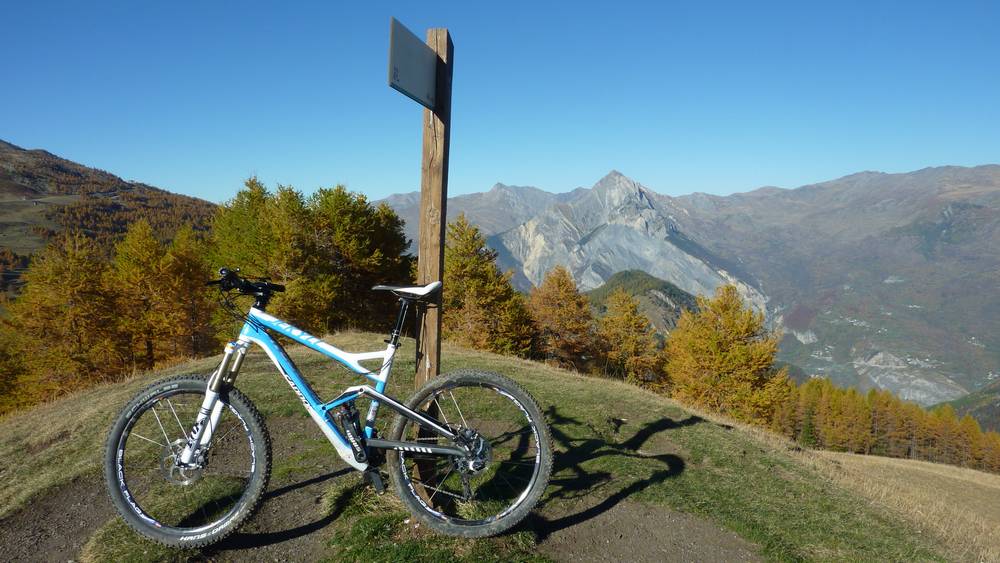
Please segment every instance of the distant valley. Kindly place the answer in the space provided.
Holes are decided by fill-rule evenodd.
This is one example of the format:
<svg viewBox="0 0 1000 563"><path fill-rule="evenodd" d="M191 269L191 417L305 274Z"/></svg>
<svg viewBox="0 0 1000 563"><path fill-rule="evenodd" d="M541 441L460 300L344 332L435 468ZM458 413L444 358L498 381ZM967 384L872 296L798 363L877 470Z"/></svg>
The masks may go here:
<svg viewBox="0 0 1000 563"><path fill-rule="evenodd" d="M622 270L641 270L693 294L709 293L722 283L736 283L745 299L767 313L774 324L786 330L780 359L801 367L806 373L831 377L836 383L861 389L884 388L924 405L955 399L1000 380L1000 165L972 167L936 167L903 174L865 172L796 189L766 188L724 197L701 194L667 197L615 171L588 187L557 195L536 188L495 185L490 191L449 198L449 218L463 212L483 229L522 290L538 283L551 266L567 265L584 291L596 288ZM419 202L413 193L385 199L406 219L409 236L416 238Z"/></svg>

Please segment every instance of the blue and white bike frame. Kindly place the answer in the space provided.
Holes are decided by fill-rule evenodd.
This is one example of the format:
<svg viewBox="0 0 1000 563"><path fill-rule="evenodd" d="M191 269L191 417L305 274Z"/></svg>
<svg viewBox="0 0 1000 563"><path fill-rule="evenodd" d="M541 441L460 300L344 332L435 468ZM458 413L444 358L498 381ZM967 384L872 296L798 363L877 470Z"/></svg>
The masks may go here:
<svg viewBox="0 0 1000 563"><path fill-rule="evenodd" d="M193 429L180 458L180 463L191 463L197 450L210 447L212 435L225 406L219 399L221 390L234 380L251 345L256 344L262 348L302 402L308 413L345 462L361 471L368 469L367 456L358 460L348 440L354 441L349 432L346 437L328 415L330 411L364 396L371 399L363 429L364 444L356 445L363 450L373 447L445 455L464 455L464 451L457 447L382 440L373 438L376 418L380 405L384 404L450 440L455 440L455 434L436 420L410 409L384 393L391 370L408 304L404 302L395 328L384 351L353 353L346 352L255 307L251 308L237 340L226 345L222 362L209 380L205 397ZM269 331L282 335L339 363L355 373L371 380L375 385L360 385L349 387L333 400L324 403L308 384L280 344L270 335ZM378 371L371 371L362 366L361 361L381 361Z"/></svg>

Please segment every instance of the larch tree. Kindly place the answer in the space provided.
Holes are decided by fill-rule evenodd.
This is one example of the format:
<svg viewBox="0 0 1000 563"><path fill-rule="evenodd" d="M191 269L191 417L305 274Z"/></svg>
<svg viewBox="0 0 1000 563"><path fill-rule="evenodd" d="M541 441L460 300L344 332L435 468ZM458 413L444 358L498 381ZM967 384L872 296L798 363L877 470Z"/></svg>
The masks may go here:
<svg viewBox="0 0 1000 563"><path fill-rule="evenodd" d="M140 219L130 225L123 240L115 246L113 262L108 275L107 285L113 290L116 300L116 323L119 333L127 340L133 367L151 370L165 354L166 325L171 304L161 287L165 279L161 267L165 251L161 243L156 239L148 222Z"/></svg>
<svg viewBox="0 0 1000 563"><path fill-rule="evenodd" d="M191 226L183 226L175 235L161 260L160 269L161 273L160 290L166 307L163 314L165 335L169 353L174 356L196 357L216 350L218 342L214 337L212 318L217 306L210 289L205 286L205 282L215 277L205 258L205 245L198 240Z"/></svg>
<svg viewBox="0 0 1000 563"><path fill-rule="evenodd" d="M384 329L388 324L395 309L395 299L389 294L371 292L371 287L378 284L405 284L411 280L410 270L413 259L408 253L408 242L403 231L404 223L386 203L374 205L362 194L352 193L340 185L330 189L320 189L308 199L307 205L312 215L314 227L312 232L318 234L313 243L321 260L320 268L336 267L333 271L337 276L338 297L331 305L332 324L350 324L364 328Z"/></svg>
<svg viewBox="0 0 1000 563"><path fill-rule="evenodd" d="M654 329L646 316L639 311L637 301L623 290L619 289L610 295L607 301L605 315L598 320L597 336L604 353L606 372L613 377L618 377L634 383L657 385L662 375L659 369L661 362Z"/></svg>
<svg viewBox="0 0 1000 563"><path fill-rule="evenodd" d="M555 266L545 277L540 285L533 289L528 300L528 306L538 332L538 351L548 360L553 360L561 365L576 368L592 356L594 345L594 321L589 300L578 291L576 284L568 270L562 266Z"/></svg>
<svg viewBox="0 0 1000 563"><path fill-rule="evenodd" d="M480 349L524 357L532 353L534 342L534 329L523 297L514 290L509 275L500 271L496 263L497 253L487 246L485 238L478 228L468 222L463 213L448 225L446 237L443 306L443 336L460 343Z"/></svg>
<svg viewBox="0 0 1000 563"><path fill-rule="evenodd" d="M16 331L20 341L30 345L30 353L22 354L24 373L19 382L25 392L39 397L50 396L82 387L95 382L112 380L122 373L123 357L127 353L115 331L117 314L114 297L104 283L107 265L102 253L91 240L77 234L66 234L52 241L43 253L34 260L24 276L25 285L22 293L10 306L10 329Z"/></svg>
<svg viewBox="0 0 1000 563"><path fill-rule="evenodd" d="M25 371L25 367L21 347L22 343L18 334L5 320L0 319L0 416L19 407L29 399L24 393L29 389L22 389L23 385L21 379ZM0 302L7 307L10 306L0 298Z"/></svg>
<svg viewBox="0 0 1000 563"><path fill-rule="evenodd" d="M774 431L788 438L794 439L798 436L799 426L798 406L799 404L799 388L792 379L787 379L785 383L786 388L782 394L783 398L778 402L773 413L770 428Z"/></svg>
<svg viewBox="0 0 1000 563"><path fill-rule="evenodd" d="M326 331L339 324L333 304L343 292L342 272L345 268L335 256L337 246L328 229L320 229L302 193L288 186L279 186L274 194L269 194L266 204L267 214L261 221L263 225L259 227L269 240L264 244L266 265L255 273L286 286L286 292L275 295L271 303L271 312L309 331Z"/></svg>
<svg viewBox="0 0 1000 563"><path fill-rule="evenodd" d="M676 328L671 333L666 345L666 365L674 396L685 402L726 414L743 421L765 423L771 419L775 407L781 403L786 386L787 369L775 369L775 361L780 335L766 329L763 314L745 307L735 287L728 285L718 288L713 298L698 297L698 313L683 312Z"/></svg>
<svg viewBox="0 0 1000 563"><path fill-rule="evenodd" d="M213 253L210 257L214 267L240 268L246 272L270 275L270 260L275 251L272 244L269 202L273 196L255 176L245 181L245 187L236 194L232 200L219 207L212 222Z"/></svg>
<svg viewBox="0 0 1000 563"><path fill-rule="evenodd" d="M962 465L969 467L981 467L984 460L984 435L978 422L970 415L966 413L959 422L959 434L958 438L959 446L959 455Z"/></svg>

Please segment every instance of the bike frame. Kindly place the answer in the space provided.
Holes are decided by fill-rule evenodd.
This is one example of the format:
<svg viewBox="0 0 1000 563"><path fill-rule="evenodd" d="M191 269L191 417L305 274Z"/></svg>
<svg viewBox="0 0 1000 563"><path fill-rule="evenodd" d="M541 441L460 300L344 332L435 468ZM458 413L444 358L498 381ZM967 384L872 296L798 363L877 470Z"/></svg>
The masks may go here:
<svg viewBox="0 0 1000 563"><path fill-rule="evenodd" d="M367 461L356 459L348 437L344 435L328 415L330 411L365 396L372 399L364 423L361 449L367 452L368 448L392 449L442 455L464 455L465 451L457 447L373 439L377 414L382 404L454 441L456 436L452 431L429 416L412 410L384 393L391 371L394 356L399 345L398 340L410 301L403 299L396 325L383 351L352 353L346 352L255 307L251 308L236 341L228 344L219 367L209 380L205 398L186 446L180 456L181 463L191 463L197 448L210 446L212 434L222 413L223 405L218 399L221 391L234 380L251 345L256 344L262 348L302 402L306 410L343 460L356 469L363 471L369 468ZM360 385L349 387L331 401L323 402L307 382L283 348L271 335L269 331L282 335L339 363L351 371L372 381L375 385ZM376 371L366 369L360 362L380 360L380 368Z"/></svg>

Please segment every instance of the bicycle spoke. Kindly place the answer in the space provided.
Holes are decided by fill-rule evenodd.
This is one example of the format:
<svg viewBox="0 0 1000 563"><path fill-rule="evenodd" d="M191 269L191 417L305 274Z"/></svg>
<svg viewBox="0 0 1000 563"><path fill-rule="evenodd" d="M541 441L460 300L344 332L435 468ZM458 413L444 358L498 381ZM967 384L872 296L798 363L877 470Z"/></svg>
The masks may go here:
<svg viewBox="0 0 1000 563"><path fill-rule="evenodd" d="M412 479L412 481L420 485L425 488L428 488L446 495L456 498L460 500L465 500L461 496L451 492L434 487L425 483L418 479Z"/></svg>
<svg viewBox="0 0 1000 563"><path fill-rule="evenodd" d="M440 406L438 402L438 396L434 394L433 401L437 408L438 413L441 415L444 420L445 426L449 425L447 417L444 410Z"/></svg>
<svg viewBox="0 0 1000 563"><path fill-rule="evenodd" d="M439 479L438 485L442 485L446 482L448 478L454 471L454 467L453 466L448 472L440 481ZM432 501L435 494L436 494L441 491L439 489L435 489L435 493L434 492L428 500L430 501L428 502Z"/></svg>
<svg viewBox="0 0 1000 563"><path fill-rule="evenodd" d="M218 522L234 509L253 478L254 443L248 437L240 438L243 426L227 416L231 407L223 407L222 415L212 430L216 435L210 455L201 454L192 467L180 467L176 464L177 446L172 442L163 420L172 417L185 438L184 423L194 407L201 404L203 392L181 391L158 398L138 414L131 434L138 439L126 443L127 453L122 459L123 486L130 492L132 501L159 524L168 528L198 528ZM152 438L158 428L166 443ZM165 403L169 414L160 417L159 411Z"/></svg>
<svg viewBox="0 0 1000 563"><path fill-rule="evenodd" d="M134 436L141 439L146 441L157 445L162 447L166 447L166 445L145 437L137 433L133 432L129 436Z"/></svg>
<svg viewBox="0 0 1000 563"><path fill-rule="evenodd" d="M517 465L533 467L537 464L534 462L528 462L508 461L496 461L495 463L501 464L512 465Z"/></svg>
<svg viewBox="0 0 1000 563"><path fill-rule="evenodd" d="M235 430L239 427L237 426L239 425L233 424L220 439L219 437L216 443L223 441L226 437L227 437Z"/></svg>
<svg viewBox="0 0 1000 563"><path fill-rule="evenodd" d="M180 429L182 435L187 434L172 404L169 399L165 399L174 417L177 422Z"/></svg>
<svg viewBox="0 0 1000 563"><path fill-rule="evenodd" d="M164 428L156 410L154 405L150 405L150 409L153 413L160 428L164 436L166 443L169 445L171 442Z"/></svg>
<svg viewBox="0 0 1000 563"><path fill-rule="evenodd" d="M457 400L456 400L452 391L449 391L449 395L451 396L452 400L455 405L459 415L462 420L464 426L467 428L469 427L467 422L461 410L458 405Z"/></svg>
<svg viewBox="0 0 1000 563"><path fill-rule="evenodd" d="M528 497L527 492L535 486L540 466L538 435L533 418L510 396L491 386L475 384L459 384L441 389L425 397L423 404L428 411L437 410L442 421L450 418L444 407L453 408L450 419L473 433L469 439L481 439L487 443L492 453L478 460L448 456L429 456L412 453L400 454L407 479L416 487L422 502L434 507L436 517L455 522L480 523L489 522L502 514L507 514ZM418 422L408 421L404 430L404 437L423 443L452 443L438 436L421 436L422 429Z"/></svg>

